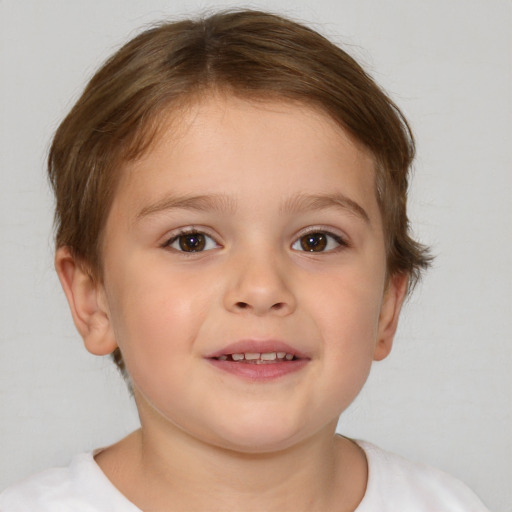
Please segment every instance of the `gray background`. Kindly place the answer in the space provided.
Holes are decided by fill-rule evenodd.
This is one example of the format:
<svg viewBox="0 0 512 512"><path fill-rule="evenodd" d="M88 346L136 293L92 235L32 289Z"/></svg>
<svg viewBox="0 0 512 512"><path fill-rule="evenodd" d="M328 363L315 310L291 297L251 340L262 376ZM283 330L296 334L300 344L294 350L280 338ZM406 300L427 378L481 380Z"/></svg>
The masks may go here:
<svg viewBox="0 0 512 512"><path fill-rule="evenodd" d="M340 420L340 432L371 441L413 459L437 466L466 481L494 511L512 511L512 379L510 370L512 358L512 233L511 226L512 168L512 2L505 0L319 0L246 2L245 6L271 9L306 21L341 44L360 60L405 111L418 138L418 156L411 194L411 215L416 233L423 242L433 245L438 260L405 309L392 355L376 365L365 390ZM101 60L148 23L166 16L239 3L229 2L144 0L33 1L0 0L0 489L33 471L68 462L73 454L113 442L137 426L136 413L124 385L108 359L95 358L83 350L52 267L52 200L45 180L44 161L51 134Z"/></svg>

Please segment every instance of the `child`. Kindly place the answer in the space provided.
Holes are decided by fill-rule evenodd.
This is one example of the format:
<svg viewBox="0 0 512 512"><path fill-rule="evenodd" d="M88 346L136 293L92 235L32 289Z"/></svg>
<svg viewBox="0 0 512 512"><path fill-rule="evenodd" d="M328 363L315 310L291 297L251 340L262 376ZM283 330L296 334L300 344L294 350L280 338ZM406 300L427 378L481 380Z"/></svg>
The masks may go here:
<svg viewBox="0 0 512 512"><path fill-rule="evenodd" d="M142 427L113 446L76 457L69 467L49 470L0 494L1 511L324 511L484 511L484 507L466 486L439 471L407 462L368 443L335 435L337 420L362 388L373 361L385 358L390 351L403 299L429 261L427 250L409 237L406 209L407 178L414 151L412 135L399 110L349 56L310 29L274 15L251 11L230 11L201 20L166 23L145 32L124 46L99 70L57 132L49 156L49 173L56 197L56 267L76 325L90 353L111 354L132 388Z"/></svg>

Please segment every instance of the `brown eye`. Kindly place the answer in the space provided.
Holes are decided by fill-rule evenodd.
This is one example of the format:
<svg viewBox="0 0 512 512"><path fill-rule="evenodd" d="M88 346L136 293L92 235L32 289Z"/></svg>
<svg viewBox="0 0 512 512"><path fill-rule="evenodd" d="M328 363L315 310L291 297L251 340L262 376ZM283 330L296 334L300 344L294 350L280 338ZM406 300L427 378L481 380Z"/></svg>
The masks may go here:
<svg viewBox="0 0 512 512"><path fill-rule="evenodd" d="M342 237L338 235L325 231L312 231L299 237L292 245L292 249L297 251L321 253L324 252L328 253L344 247L348 247L348 245Z"/></svg>
<svg viewBox="0 0 512 512"><path fill-rule="evenodd" d="M317 233L310 233L300 238L300 245L302 250L310 252L321 252L325 250L327 246L328 241L327 234L319 232Z"/></svg>
<svg viewBox="0 0 512 512"><path fill-rule="evenodd" d="M187 252L198 252L203 251L206 245L206 240L204 235L200 233L190 233L186 234L180 235L177 239L180 250Z"/></svg>
<svg viewBox="0 0 512 512"><path fill-rule="evenodd" d="M191 230L179 233L163 244L163 247L172 249L179 252L186 253L190 253L203 252L218 248L220 247L212 237L200 231Z"/></svg>

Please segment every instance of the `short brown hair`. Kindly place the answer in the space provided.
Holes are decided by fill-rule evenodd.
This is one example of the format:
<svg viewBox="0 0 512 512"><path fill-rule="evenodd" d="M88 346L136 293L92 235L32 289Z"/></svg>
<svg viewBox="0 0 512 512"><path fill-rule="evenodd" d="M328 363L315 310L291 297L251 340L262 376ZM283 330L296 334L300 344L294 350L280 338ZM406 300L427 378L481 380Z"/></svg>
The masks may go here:
<svg viewBox="0 0 512 512"><path fill-rule="evenodd" d="M75 257L85 264L94 278L102 280L101 257L102 235L123 163L135 159L145 151L157 133L163 114L214 89L251 99L281 98L319 107L372 153L375 159L377 197L383 218L386 241L388 275L400 273L407 274L413 286L430 260L427 250L410 236L406 207L409 169L414 156L414 140L410 129L402 113L353 58L312 29L277 15L252 10L232 10L197 19L162 23L140 34L117 51L94 75L80 98L57 130L49 153L48 170L56 198L56 246L68 246Z"/></svg>

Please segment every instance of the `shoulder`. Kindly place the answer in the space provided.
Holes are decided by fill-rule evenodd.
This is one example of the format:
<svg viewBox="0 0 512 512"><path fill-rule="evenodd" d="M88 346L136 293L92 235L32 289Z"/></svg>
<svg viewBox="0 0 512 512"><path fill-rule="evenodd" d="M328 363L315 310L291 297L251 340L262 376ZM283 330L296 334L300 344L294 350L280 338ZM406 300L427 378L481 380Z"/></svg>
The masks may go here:
<svg viewBox="0 0 512 512"><path fill-rule="evenodd" d="M51 512L72 510L74 512L97 512L105 510L112 512L141 512L137 508L126 500L112 485L96 464L92 453L85 453L75 457L70 465L66 467L49 469L32 476L0 493L0 512Z"/></svg>
<svg viewBox="0 0 512 512"><path fill-rule="evenodd" d="M0 510L3 512L15 512L28 510L32 507L36 510L43 512L49 510L57 504L65 504L66 498L73 494L74 479L72 476L71 466L64 468L52 468L32 476L8 488L0 494Z"/></svg>
<svg viewBox="0 0 512 512"><path fill-rule="evenodd" d="M417 512L429 512L434 510L438 512L489 512L474 493L459 480L441 471L431 467L411 462L399 456L383 450L367 442L357 441L357 444L364 450L368 463L368 482L365 496L356 512L372 512L377 510L381 512L404 510L413 510Z"/></svg>

